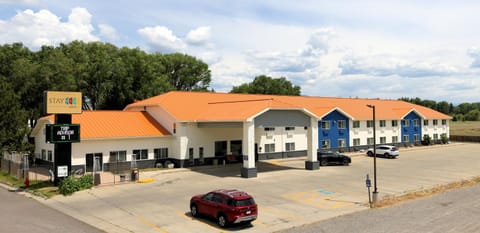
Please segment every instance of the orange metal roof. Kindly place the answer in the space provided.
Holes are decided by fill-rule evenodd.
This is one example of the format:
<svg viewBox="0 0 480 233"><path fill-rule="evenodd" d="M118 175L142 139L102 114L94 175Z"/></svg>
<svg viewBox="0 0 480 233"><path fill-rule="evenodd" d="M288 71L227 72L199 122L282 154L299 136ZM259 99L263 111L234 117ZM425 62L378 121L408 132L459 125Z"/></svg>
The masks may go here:
<svg viewBox="0 0 480 233"><path fill-rule="evenodd" d="M304 109L314 114L320 118L332 111L332 110L337 109L351 117L355 120L364 120L372 118L372 109L366 105L376 105L376 119L401 119L413 110L426 119L450 119L451 117L447 115L425 107L398 100L364 99L358 98L308 97L310 96L283 96L251 94L237 94L205 92L189 92L173 91L127 105L126 110L136 107L151 106L160 106L179 121L243 121L267 109Z"/></svg>
<svg viewBox="0 0 480 233"><path fill-rule="evenodd" d="M80 114L72 114L72 123L76 124L80 124L80 133L81 139L102 138L140 137L166 136L171 134L146 112L120 111L84 111ZM54 121L54 116L50 115L41 119L48 119L52 124Z"/></svg>

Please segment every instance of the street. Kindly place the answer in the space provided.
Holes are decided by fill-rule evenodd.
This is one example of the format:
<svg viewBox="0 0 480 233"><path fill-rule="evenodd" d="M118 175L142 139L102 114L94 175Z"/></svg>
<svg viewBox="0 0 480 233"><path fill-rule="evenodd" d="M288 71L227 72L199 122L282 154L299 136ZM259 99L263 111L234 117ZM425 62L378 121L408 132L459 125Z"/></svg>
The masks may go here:
<svg viewBox="0 0 480 233"><path fill-rule="evenodd" d="M49 233L62 233L66 232L79 233L97 233L104 232L58 211L43 205L37 201L33 200L22 194L19 194L4 185L0 185L0 203L1 207L0 216L0 232L26 232Z"/></svg>

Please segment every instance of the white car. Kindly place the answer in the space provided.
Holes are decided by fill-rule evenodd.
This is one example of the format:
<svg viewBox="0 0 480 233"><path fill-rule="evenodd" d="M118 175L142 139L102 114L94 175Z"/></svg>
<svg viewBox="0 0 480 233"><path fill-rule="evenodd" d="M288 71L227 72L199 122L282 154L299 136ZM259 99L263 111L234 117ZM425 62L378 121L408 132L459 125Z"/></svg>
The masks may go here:
<svg viewBox="0 0 480 233"><path fill-rule="evenodd" d="M377 146L376 147L376 152L377 156L382 156L386 158L395 158L399 156L399 151L397 147L389 145L379 145ZM368 157L369 156L373 156L374 151L373 148L369 148L367 152Z"/></svg>

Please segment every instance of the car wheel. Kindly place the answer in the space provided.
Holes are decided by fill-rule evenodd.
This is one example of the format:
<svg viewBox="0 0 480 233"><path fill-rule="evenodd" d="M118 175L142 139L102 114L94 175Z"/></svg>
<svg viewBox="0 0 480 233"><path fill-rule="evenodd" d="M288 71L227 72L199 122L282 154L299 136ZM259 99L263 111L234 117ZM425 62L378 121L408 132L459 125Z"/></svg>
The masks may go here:
<svg viewBox="0 0 480 233"><path fill-rule="evenodd" d="M343 165L348 166L349 165L349 161L346 159L343 160Z"/></svg>
<svg viewBox="0 0 480 233"><path fill-rule="evenodd" d="M390 154L386 153L384 155L385 158L392 158Z"/></svg>
<svg viewBox="0 0 480 233"><path fill-rule="evenodd" d="M327 166L328 164L329 163L325 160L321 160L320 164L322 165L320 166Z"/></svg>
<svg viewBox="0 0 480 233"><path fill-rule="evenodd" d="M373 156L373 152L369 151L367 153L368 156L372 157Z"/></svg>
<svg viewBox="0 0 480 233"><path fill-rule="evenodd" d="M190 206L191 214L193 217L197 217L198 215L198 210L196 205L194 204Z"/></svg>
<svg viewBox="0 0 480 233"><path fill-rule="evenodd" d="M228 224L226 217L222 214L220 214L217 219L217 222L219 226L223 228L227 226Z"/></svg>

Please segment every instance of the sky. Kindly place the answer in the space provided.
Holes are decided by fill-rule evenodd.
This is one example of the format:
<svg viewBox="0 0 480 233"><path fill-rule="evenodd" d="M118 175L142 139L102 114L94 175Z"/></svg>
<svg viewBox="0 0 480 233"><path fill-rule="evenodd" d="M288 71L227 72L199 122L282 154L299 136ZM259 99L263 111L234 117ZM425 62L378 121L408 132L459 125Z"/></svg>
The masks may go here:
<svg viewBox="0 0 480 233"><path fill-rule="evenodd" d="M21 42L33 51L37 50L43 45L57 45L75 40L108 42L120 47L139 48L150 53L185 53L200 59L209 65L212 76L210 87L217 92L228 92L235 86L253 81L256 76L265 75L275 78L284 77L301 88L302 95L336 97L397 99L403 97L415 97L458 104L465 102L480 102L480 1L471 0L441 1L391 0L387 1L321 0L298 0L294 1L276 0L201 0L138 0L134 1L112 0L0 0L0 44Z"/></svg>

